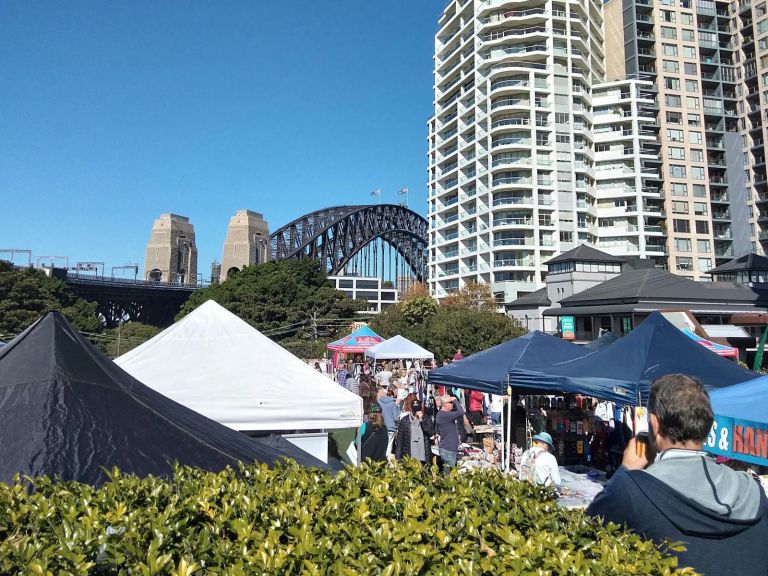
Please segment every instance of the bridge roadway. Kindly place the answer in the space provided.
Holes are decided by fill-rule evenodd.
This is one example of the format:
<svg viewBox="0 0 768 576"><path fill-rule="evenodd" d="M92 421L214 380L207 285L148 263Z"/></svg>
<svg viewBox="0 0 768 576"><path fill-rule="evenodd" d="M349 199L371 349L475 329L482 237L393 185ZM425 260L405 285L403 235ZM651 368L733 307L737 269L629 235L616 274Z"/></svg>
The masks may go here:
<svg viewBox="0 0 768 576"><path fill-rule="evenodd" d="M97 313L104 318L105 325L109 328L117 327L121 322L132 321L164 328L170 326L183 305L193 291L206 285L184 285L159 282L103 277L91 274L83 274L57 269L55 275L65 281L75 295L88 301L97 302Z"/></svg>

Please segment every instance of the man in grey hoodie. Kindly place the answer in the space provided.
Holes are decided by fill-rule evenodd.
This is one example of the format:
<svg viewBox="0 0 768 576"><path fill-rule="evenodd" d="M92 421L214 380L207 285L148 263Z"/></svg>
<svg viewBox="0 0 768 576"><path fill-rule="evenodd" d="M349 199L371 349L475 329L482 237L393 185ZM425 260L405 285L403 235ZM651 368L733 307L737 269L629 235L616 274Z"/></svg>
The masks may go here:
<svg viewBox="0 0 768 576"><path fill-rule="evenodd" d="M679 373L660 377L652 383L648 407L650 450L658 454L650 466L644 455L638 456L635 439L631 440L625 451L621 468L589 507L587 513L617 524L624 524L640 535L660 543L666 538L683 544L685 551L675 552L682 566L689 566L705 576L723 574L756 575L767 576L768 566L768 501L758 482L747 474L716 463L712 456L702 451L703 444L712 427L713 413L707 393L698 381Z"/></svg>
<svg viewBox="0 0 768 576"><path fill-rule="evenodd" d="M399 400L396 400L395 393L390 390L385 389L381 389L377 396L377 400L381 408L381 412L388 432L388 444L386 453L387 457L392 453L392 448L401 409L399 405Z"/></svg>

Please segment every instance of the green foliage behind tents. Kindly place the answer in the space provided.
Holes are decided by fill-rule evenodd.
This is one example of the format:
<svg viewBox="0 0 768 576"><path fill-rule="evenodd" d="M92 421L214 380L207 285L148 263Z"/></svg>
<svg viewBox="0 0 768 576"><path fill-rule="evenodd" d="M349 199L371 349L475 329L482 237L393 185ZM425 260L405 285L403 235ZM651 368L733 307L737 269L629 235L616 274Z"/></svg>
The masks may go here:
<svg viewBox="0 0 768 576"><path fill-rule="evenodd" d="M289 259L268 262L254 266L248 266L221 284L195 291L183 307L176 319L181 318L206 301L212 299L298 355L305 357L321 356L325 343L336 335L338 326L333 320L345 320L347 326L355 319L358 311L365 307L365 303L354 300L334 288L329 281L319 261L307 259L297 260Z"/></svg>
<svg viewBox="0 0 768 576"><path fill-rule="evenodd" d="M61 311L78 330L93 333L101 332L104 328L96 312L96 303L87 302L75 296L63 281L46 276L42 271L29 268L14 268L9 263L0 261L0 335L13 336L24 330L35 321L49 312L56 310Z"/></svg>
<svg viewBox="0 0 768 576"><path fill-rule="evenodd" d="M155 478L139 479L114 472L112 481L97 489L81 484L37 480L31 492L22 484L11 486L0 484L0 573L104 575L131 574L227 574L305 574L342 575L370 574L513 575L532 574L596 576L638 574L649 576L692 573L675 569L676 561L659 552L653 544L613 526L606 528L580 512L561 510L549 492L493 472L453 473L449 478L412 461L389 469L380 464L346 469L335 476L289 464L274 470L256 466L215 474L179 468L171 481Z"/></svg>

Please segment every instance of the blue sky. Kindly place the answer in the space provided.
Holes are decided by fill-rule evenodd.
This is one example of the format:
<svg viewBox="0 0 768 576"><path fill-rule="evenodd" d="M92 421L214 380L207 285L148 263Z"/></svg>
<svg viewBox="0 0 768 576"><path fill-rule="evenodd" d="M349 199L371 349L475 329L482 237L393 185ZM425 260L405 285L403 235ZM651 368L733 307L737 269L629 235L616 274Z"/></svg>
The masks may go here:
<svg viewBox="0 0 768 576"><path fill-rule="evenodd" d="M375 202L370 190L382 188L382 202L397 202L396 190L409 187L411 208L426 214L426 123L432 111L432 41L444 0L174 1L81 2L0 1L0 248L31 248L34 256L67 255L71 261L106 261L108 268L131 261L143 266L144 252L154 218L167 211L188 216L195 226L199 257L198 270L208 276L211 260L219 260L229 218L239 208L263 212L272 230L309 211L332 205Z"/></svg>

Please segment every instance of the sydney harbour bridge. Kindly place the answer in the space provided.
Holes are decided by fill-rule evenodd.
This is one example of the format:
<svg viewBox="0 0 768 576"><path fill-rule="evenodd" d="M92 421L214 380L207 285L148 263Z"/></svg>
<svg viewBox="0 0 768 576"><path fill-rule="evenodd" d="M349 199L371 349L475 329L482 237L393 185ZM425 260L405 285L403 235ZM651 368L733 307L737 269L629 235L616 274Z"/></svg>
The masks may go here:
<svg viewBox="0 0 768 576"><path fill-rule="evenodd" d="M321 260L328 275L349 274L397 279L406 276L420 282L425 280L427 267L428 225L426 220L405 206L390 204L338 206L314 211L290 222L270 234L271 258L276 260L290 258L309 258ZM201 286L137 280L118 279L67 273L64 279L76 295L87 300L98 302L97 311L104 319L107 327L114 327L123 322L132 321L163 327L169 326L191 292Z"/></svg>

